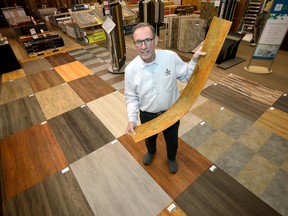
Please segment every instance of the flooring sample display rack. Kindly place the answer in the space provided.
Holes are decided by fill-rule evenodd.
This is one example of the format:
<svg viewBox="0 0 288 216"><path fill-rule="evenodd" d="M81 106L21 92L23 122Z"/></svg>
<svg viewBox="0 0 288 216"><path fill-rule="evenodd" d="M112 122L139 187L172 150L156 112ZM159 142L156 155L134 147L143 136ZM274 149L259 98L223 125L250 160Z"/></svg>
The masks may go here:
<svg viewBox="0 0 288 216"><path fill-rule="evenodd" d="M187 113L200 94L212 70L226 37L228 33L232 23L229 21L214 17L212 21L208 32L202 48L203 51L207 52L206 56L202 56L199 60L189 81L187 85L179 98L166 112L154 119L135 128L136 133L135 135L131 134L134 141L137 142L149 137L160 132L161 132L176 122Z"/></svg>

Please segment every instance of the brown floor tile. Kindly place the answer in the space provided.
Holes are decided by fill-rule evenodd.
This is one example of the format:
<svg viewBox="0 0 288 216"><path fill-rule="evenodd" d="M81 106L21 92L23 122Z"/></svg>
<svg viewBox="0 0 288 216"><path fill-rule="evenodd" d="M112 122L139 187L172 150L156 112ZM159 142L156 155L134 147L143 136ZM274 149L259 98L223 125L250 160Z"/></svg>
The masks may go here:
<svg viewBox="0 0 288 216"><path fill-rule="evenodd" d="M23 131L7 137L2 140L0 145L1 153L2 177L5 197L6 201L19 193L43 180L47 177L62 169L68 165L62 150L48 124L37 125Z"/></svg>
<svg viewBox="0 0 288 216"><path fill-rule="evenodd" d="M60 53L58 54L52 55L45 58L50 62L50 64L54 67L58 67L56 66L64 65L64 64L76 61L76 59L67 53Z"/></svg>
<svg viewBox="0 0 288 216"><path fill-rule="evenodd" d="M24 71L27 75L34 73L40 72L45 70L49 70L54 67L49 63L49 61L48 60L44 58L40 58L40 59L35 60L23 63L22 62L22 67Z"/></svg>
<svg viewBox="0 0 288 216"><path fill-rule="evenodd" d="M14 80L25 76L24 70L22 69L18 69L20 70L16 70L8 73L5 73L1 75L2 77L2 83L12 81L10 80Z"/></svg>

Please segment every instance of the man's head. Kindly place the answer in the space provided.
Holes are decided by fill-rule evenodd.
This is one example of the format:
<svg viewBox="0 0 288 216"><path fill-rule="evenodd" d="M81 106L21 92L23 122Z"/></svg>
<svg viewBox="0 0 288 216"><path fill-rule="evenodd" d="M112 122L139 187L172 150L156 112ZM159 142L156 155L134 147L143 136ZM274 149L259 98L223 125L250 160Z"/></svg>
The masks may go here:
<svg viewBox="0 0 288 216"><path fill-rule="evenodd" d="M146 62L152 62L155 58L155 48L158 42L158 40L154 27L147 23L139 23L134 27L132 35L132 38L134 42L136 49L137 50L139 55L145 63Z"/></svg>

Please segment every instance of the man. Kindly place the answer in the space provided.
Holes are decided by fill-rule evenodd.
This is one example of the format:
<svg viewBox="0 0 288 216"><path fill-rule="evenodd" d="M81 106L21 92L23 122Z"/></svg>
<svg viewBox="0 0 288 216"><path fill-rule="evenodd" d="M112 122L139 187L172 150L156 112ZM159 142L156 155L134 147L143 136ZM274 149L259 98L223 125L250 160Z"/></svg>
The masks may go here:
<svg viewBox="0 0 288 216"><path fill-rule="evenodd" d="M168 50L155 50L158 40L153 27L146 23L139 23L134 27L132 36L138 55L127 66L125 70L125 93L128 117L129 121L126 131L127 134L131 133L135 134L135 128L137 125L139 111L140 113L140 120L142 124L155 118L167 110L179 97L179 91L177 85L177 80L184 82L188 82L191 75L194 69L199 56L207 54L198 49L189 63L183 62L179 56L175 52ZM176 157L178 146L178 132L180 120L173 125L163 131L166 143L168 163L169 163L169 169L171 173L176 173L178 169L178 165ZM156 150L156 144L157 134L145 139L147 152L144 156L143 161L144 165L148 165L152 163Z"/></svg>

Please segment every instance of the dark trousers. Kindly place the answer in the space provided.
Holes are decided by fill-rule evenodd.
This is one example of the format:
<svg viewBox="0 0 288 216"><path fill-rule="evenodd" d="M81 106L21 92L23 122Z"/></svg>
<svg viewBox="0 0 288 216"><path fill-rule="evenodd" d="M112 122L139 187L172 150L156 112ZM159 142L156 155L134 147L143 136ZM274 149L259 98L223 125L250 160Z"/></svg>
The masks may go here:
<svg viewBox="0 0 288 216"><path fill-rule="evenodd" d="M163 131L164 136L166 143L167 154L167 158L170 160L175 160L176 158L177 151L178 147L178 131L180 123L180 120L179 120L171 126ZM149 154L154 155L156 152L156 142L158 134L157 134L145 139L146 146ZM140 111L140 120L142 124L151 120L157 117L159 114Z"/></svg>

